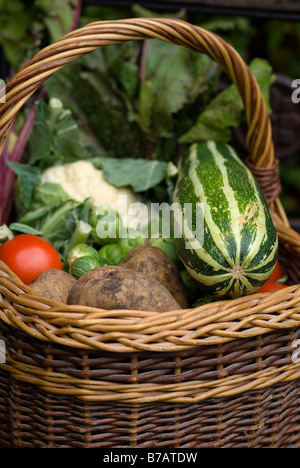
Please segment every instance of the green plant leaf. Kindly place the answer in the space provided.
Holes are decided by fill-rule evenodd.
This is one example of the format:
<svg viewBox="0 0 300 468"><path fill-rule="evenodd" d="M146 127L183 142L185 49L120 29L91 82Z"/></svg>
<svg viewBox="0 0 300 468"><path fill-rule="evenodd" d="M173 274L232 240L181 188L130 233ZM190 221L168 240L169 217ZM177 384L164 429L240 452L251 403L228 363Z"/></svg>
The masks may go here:
<svg viewBox="0 0 300 468"><path fill-rule="evenodd" d="M240 95L235 85L231 85L226 89L218 94L208 105L205 110L201 113L196 122L186 133L181 136L179 140L181 144L190 144L199 141L206 141L210 139L221 142L227 142L231 135L231 128L239 126L243 122L244 116L244 106ZM275 79L270 65L267 61L260 59L254 59L251 63L249 68L257 80L268 109L269 113L271 113L269 98L270 98L270 89Z"/></svg>
<svg viewBox="0 0 300 468"><path fill-rule="evenodd" d="M223 142L227 142L230 138L232 126L238 126L241 120L241 113L243 108L242 101L237 90L233 85L212 100L205 110L200 116L197 121L187 133L182 136L179 141L183 144L188 144L199 141L213 140Z"/></svg>
<svg viewBox="0 0 300 468"><path fill-rule="evenodd" d="M270 89L274 82L275 82L276 78L275 74L272 73L272 67L269 62L263 59L257 58L251 62L249 67L251 72L252 72L258 83L266 104L270 115L272 111L270 104Z"/></svg>
<svg viewBox="0 0 300 468"><path fill-rule="evenodd" d="M183 48L173 45L167 44L157 40L152 40L148 42L146 69L145 78L153 83L155 91L153 102L152 128L159 137L170 137L174 124L174 114L178 112L188 101L188 93L194 81L189 69L187 51Z"/></svg>
<svg viewBox="0 0 300 468"><path fill-rule="evenodd" d="M33 44L34 38L29 30L32 23L30 15L23 2L16 0L11 0L8 2L4 2L0 4L0 45L2 46L5 57L11 66L18 66L20 62L24 57L29 48Z"/></svg>
<svg viewBox="0 0 300 468"><path fill-rule="evenodd" d="M37 101L37 111L35 119L34 127L29 139L30 155L29 164L37 166L44 169L56 163L67 163L75 160L87 158L88 155L80 139L79 128L70 111L63 108L57 110L51 109L51 100L49 105L43 100Z"/></svg>
<svg viewBox="0 0 300 468"><path fill-rule="evenodd" d="M31 234L33 235L42 236L42 232L29 226L25 224L19 223L11 223L9 227L10 227L11 230L20 233Z"/></svg>
<svg viewBox="0 0 300 468"><path fill-rule="evenodd" d="M48 30L51 38L51 42L55 42L70 31L76 6L76 0L66 0L62 1L58 0L51 1L47 0L35 0L35 4L36 8L41 10L41 11L44 16L44 23Z"/></svg>
<svg viewBox="0 0 300 468"><path fill-rule="evenodd" d="M49 182L46 182L37 186L34 192L32 203L32 208L36 209L39 207L50 205L60 201L67 200L69 199L69 196L64 190L60 184L53 183Z"/></svg>
<svg viewBox="0 0 300 468"><path fill-rule="evenodd" d="M34 191L40 183L41 179L41 171L36 167L32 167L28 165L14 162L7 162L8 166L14 171L18 178L19 187L22 200L25 206L29 207L31 203Z"/></svg>
<svg viewBox="0 0 300 468"><path fill-rule="evenodd" d="M34 125L32 132L29 139L30 153L30 164L35 165L38 161L46 159L50 161L50 155L54 147L54 136L48 123L50 117L49 108L43 100L39 100L37 103L37 108Z"/></svg>
<svg viewBox="0 0 300 468"><path fill-rule="evenodd" d="M98 168L101 165L105 179L111 184L117 187L125 187L130 186L137 193L146 191L160 183L166 176L168 165L168 163L156 160L150 161L142 159L124 158L125 159L109 158L99 158L98 163Z"/></svg>

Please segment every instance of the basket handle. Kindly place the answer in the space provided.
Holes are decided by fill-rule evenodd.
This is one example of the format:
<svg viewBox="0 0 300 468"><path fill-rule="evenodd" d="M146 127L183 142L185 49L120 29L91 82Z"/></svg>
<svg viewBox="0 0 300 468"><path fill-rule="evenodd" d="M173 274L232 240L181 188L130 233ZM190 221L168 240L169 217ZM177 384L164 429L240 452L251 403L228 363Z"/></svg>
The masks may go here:
<svg viewBox="0 0 300 468"><path fill-rule="evenodd" d="M257 167L272 167L274 163L274 148L272 138L271 125L264 100L260 91L258 84L245 63L237 52L221 38L215 34L181 20L171 19L158 19L139 18L122 20L91 23L84 27L71 32L55 43L43 49L24 65L19 71L8 83L6 87L6 102L0 105L0 156L2 151L4 142L9 130L22 106L46 79L64 66L77 58L106 45L115 44L131 40L140 40L154 38L187 47L195 51L206 54L221 66L238 89L244 103L248 128L247 145L252 163Z"/></svg>

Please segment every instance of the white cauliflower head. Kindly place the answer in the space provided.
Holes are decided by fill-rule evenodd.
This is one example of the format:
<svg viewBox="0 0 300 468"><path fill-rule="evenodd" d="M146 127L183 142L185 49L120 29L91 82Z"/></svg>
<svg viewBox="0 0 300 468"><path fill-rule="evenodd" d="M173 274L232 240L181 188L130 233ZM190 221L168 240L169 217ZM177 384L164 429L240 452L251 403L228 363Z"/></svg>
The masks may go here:
<svg viewBox="0 0 300 468"><path fill-rule="evenodd" d="M117 188L107 182L104 177L103 171L98 169L90 162L84 160L80 160L75 162L67 164L53 166L44 171L42 178L42 183L48 182L60 184L67 194L73 199L82 203L87 198L93 199L95 207L105 204L111 205L120 215L124 221L128 212L129 207L134 203L141 203L141 198L129 188ZM127 206L123 203L120 204L120 196L127 196ZM125 224L128 224L129 218Z"/></svg>

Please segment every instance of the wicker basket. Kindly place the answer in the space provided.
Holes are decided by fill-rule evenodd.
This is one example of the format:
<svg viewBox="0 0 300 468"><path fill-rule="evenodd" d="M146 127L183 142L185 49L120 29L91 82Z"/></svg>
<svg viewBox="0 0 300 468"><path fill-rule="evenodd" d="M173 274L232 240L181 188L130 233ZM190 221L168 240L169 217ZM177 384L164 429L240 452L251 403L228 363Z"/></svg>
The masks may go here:
<svg viewBox="0 0 300 468"><path fill-rule="evenodd" d="M269 118L257 83L236 51L216 35L182 21L167 19L130 19L94 23L73 32L43 50L21 68L7 85L7 102L0 107L0 140L1 146L19 110L26 101L49 76L74 59L105 45L149 38L157 38L207 54L222 67L237 87L245 103L248 131L249 164L264 189L280 239L280 257L289 274L292 285L287 289L269 294L258 294L230 301L217 302L194 309L160 313L144 311L117 310L111 311L78 306L68 306L42 297L26 286L1 262L0 270L0 335L6 346L6 362L0 365L0 445L7 448L76 447L200 448L207 447L245 448L272 447L300 447L300 365L295 346L300 336L300 236L291 229L279 200L280 186L278 165L275 160Z"/></svg>

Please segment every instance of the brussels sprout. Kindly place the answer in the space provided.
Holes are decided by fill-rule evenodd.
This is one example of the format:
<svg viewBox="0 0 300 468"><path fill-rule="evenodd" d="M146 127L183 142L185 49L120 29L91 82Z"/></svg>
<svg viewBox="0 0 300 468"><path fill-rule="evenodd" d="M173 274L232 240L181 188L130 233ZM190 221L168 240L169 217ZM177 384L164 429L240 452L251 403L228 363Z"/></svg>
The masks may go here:
<svg viewBox="0 0 300 468"><path fill-rule="evenodd" d="M180 273L186 289L188 297L191 302L195 301L199 296L199 288L194 280L190 275L187 270L181 270Z"/></svg>
<svg viewBox="0 0 300 468"><path fill-rule="evenodd" d="M122 220L119 214L112 206L107 204L102 204L90 217L89 222L92 227L92 231L91 235L94 242L100 245L104 245L113 243L117 242L121 234L123 228L122 224Z"/></svg>
<svg viewBox="0 0 300 468"><path fill-rule="evenodd" d="M69 267L71 266L73 262L79 258L85 257L89 257L94 258L98 261L98 253L96 249L89 245L82 243L80 243L73 247L69 252L67 256L67 260Z"/></svg>
<svg viewBox="0 0 300 468"><path fill-rule="evenodd" d="M82 257L78 258L72 262L70 269L70 273L77 279L78 279L82 276L89 271L99 267L101 266L99 261L98 259L93 257L85 256L86 257Z"/></svg>
<svg viewBox="0 0 300 468"><path fill-rule="evenodd" d="M103 246L99 251L99 258L100 264L101 266L108 265L117 265L126 257L128 252L127 252L126 248L119 244L110 244Z"/></svg>
<svg viewBox="0 0 300 468"><path fill-rule="evenodd" d="M175 247L174 240L170 238L160 238L162 237L150 240L150 245L159 248L165 252L173 261L177 266L178 267L182 269L183 265L178 255Z"/></svg>
<svg viewBox="0 0 300 468"><path fill-rule="evenodd" d="M119 244L123 246L126 250L127 254L134 248L145 244L145 238L137 231L131 228L127 228L126 233L124 230L123 233L121 240L120 238Z"/></svg>

